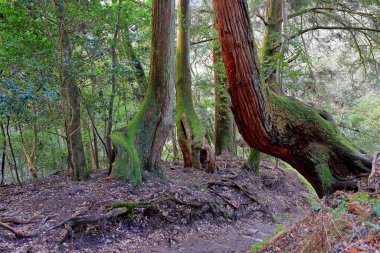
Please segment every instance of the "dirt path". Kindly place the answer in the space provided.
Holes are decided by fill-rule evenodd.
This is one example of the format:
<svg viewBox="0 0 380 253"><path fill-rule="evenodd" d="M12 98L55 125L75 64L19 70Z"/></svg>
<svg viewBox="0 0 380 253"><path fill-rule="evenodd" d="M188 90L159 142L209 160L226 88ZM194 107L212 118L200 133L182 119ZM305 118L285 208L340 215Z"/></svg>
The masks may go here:
<svg viewBox="0 0 380 253"><path fill-rule="evenodd" d="M257 178L251 173L240 169L244 162L239 158L218 157L219 173L212 175L202 172L182 168L180 163L163 163L166 180L149 177L141 187L135 188L126 182L115 180L104 180L105 171L94 173L89 181L81 182L71 182L63 173L26 183L24 187L9 186L0 189L0 219L11 217L27 221L32 219L33 223L16 225L14 227L35 236L18 240L10 232L0 229L0 252L244 252L249 250L251 244L263 240L276 230L277 224L289 224L303 217L308 211L314 197L291 171L263 169L261 178ZM169 201L150 208L138 209L131 223L122 217L83 227L79 231L75 231L74 238L60 245L56 242L64 230L56 226L69 217L77 215L103 213L106 205L118 200L137 201L148 200L164 194L170 194L187 201L198 201L204 203L214 203L218 208L216 214L206 205L199 209L179 205ZM216 182L226 182L226 178L231 179L259 201L263 205L258 205L247 194L230 184L212 184ZM268 167L274 166L270 161L264 161L263 166ZM264 204L271 214L262 212Z"/></svg>

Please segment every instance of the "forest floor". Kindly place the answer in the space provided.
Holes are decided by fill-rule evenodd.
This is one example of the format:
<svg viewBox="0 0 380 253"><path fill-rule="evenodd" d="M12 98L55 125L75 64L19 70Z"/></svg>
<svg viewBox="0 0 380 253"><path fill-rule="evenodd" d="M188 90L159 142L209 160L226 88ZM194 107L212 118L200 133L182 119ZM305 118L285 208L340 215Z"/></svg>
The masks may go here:
<svg viewBox="0 0 380 253"><path fill-rule="evenodd" d="M0 228L0 252L226 252L249 252L252 246L265 246L271 239L275 239L263 252L288 252L281 250L295 243L296 228L305 229L302 224L317 222L322 204L293 171L285 168L273 169L274 165L270 160L263 160L261 178L256 177L252 172L242 169L245 161L239 158L222 156L217 158L219 170L217 174L208 174L202 171L182 168L182 162L166 162L161 165L166 178L162 179L148 175L142 186L134 187L127 182L107 178L105 170L94 172L89 180L80 182L72 182L65 173L58 173L45 178L26 182L23 187L9 186L0 189L0 221L7 222L17 229L32 237L18 238L7 230ZM107 212L106 207L113 202L123 200L131 202L148 201L164 195L169 195L184 201L185 205L169 200L161 202L149 207L137 208L133 217L121 216L78 227L74 230L72 239L61 237L67 231L62 224L69 218L90 215L96 217ZM200 203L200 206L190 206L185 203ZM272 237L280 231L280 236ZM293 227L297 221L300 226Z"/></svg>

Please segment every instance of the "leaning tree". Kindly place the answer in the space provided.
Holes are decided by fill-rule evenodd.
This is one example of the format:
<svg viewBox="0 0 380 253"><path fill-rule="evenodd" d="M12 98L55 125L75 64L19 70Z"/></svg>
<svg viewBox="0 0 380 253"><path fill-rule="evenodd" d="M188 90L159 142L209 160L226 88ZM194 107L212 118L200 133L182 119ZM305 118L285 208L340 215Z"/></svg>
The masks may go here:
<svg viewBox="0 0 380 253"><path fill-rule="evenodd" d="M232 103L231 107L239 130L245 140L251 147L279 158L287 162L297 169L314 187L320 196L338 189L356 187L356 183L352 176L369 172L371 163L364 154L355 148L337 129L334 124L322 111L308 107L301 103L290 98L278 95L269 88L264 79L259 63L249 18L248 8L245 0L213 0L214 8L216 14L219 37L222 47L224 64L226 68L230 94Z"/></svg>
<svg viewBox="0 0 380 253"><path fill-rule="evenodd" d="M159 163L163 146L168 135L172 118L172 111L174 84L174 61L175 45L174 47L175 9L174 0L163 1L159 0L153 0L152 13L153 17L152 26L152 45L151 52L150 73L148 85L141 107L127 127L116 131L110 136L114 147L115 155L111 176L123 179L130 179L133 184L139 184L142 180L143 170L154 172L160 172L158 164Z"/></svg>

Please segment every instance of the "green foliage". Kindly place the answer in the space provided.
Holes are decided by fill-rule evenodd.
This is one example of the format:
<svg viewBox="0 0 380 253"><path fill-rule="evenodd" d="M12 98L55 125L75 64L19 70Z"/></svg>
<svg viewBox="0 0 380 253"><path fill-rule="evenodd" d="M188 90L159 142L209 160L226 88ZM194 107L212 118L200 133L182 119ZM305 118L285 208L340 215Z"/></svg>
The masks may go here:
<svg viewBox="0 0 380 253"><path fill-rule="evenodd" d="M118 155L118 159L115 161L114 168L112 172L112 176L121 179L130 179L133 185L141 184L142 180L142 173L141 162L139 158L139 155L136 149L134 141L133 142L134 131L131 131L127 134L131 136L127 137L124 133L120 132L114 132L111 136L112 142L117 148Z"/></svg>
<svg viewBox="0 0 380 253"><path fill-rule="evenodd" d="M267 241L263 241L261 242L255 243L251 245L251 251L254 252L261 250L263 248L269 244L269 242Z"/></svg>
<svg viewBox="0 0 380 253"><path fill-rule="evenodd" d="M346 129L347 132L359 146L363 147L371 152L373 152L380 149L380 142L379 138L380 134L380 92L370 92L358 100L347 114L347 118L351 123L350 129Z"/></svg>
<svg viewBox="0 0 380 253"><path fill-rule="evenodd" d="M285 230L285 227L283 225L279 224L280 225L277 225L275 232L275 234L277 234Z"/></svg>
<svg viewBox="0 0 380 253"><path fill-rule="evenodd" d="M274 215L273 214L272 219L276 222L287 220L291 217L287 215L281 216Z"/></svg>

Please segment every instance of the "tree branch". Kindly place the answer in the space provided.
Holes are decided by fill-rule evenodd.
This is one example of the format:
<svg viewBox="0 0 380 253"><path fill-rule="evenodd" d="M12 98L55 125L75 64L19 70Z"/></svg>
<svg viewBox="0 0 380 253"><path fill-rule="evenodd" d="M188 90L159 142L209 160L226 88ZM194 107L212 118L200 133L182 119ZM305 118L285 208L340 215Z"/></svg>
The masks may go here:
<svg viewBox="0 0 380 253"><path fill-rule="evenodd" d="M202 40L198 41L189 43L192 45L195 45L204 43L218 39L216 38L209 38L207 39Z"/></svg>
<svg viewBox="0 0 380 253"><path fill-rule="evenodd" d="M317 26L306 28L308 29L301 30L296 33L289 36L290 39L293 39L305 33L316 30L342 30L361 31L365 31L380 32L380 29L373 28L367 27L363 27L345 26L347 27L341 26L327 26L317 25Z"/></svg>
<svg viewBox="0 0 380 253"><path fill-rule="evenodd" d="M378 16L369 13L353 11L353 10L341 8L337 8L333 6L326 6L324 7L317 7L302 9L296 12L289 14L288 17L290 19L300 16L304 14L315 12L319 10L324 10L335 11L344 12L352 14L369 18L374 19L378 19ZM284 20L281 18L279 19L278 19L276 23L280 23Z"/></svg>

